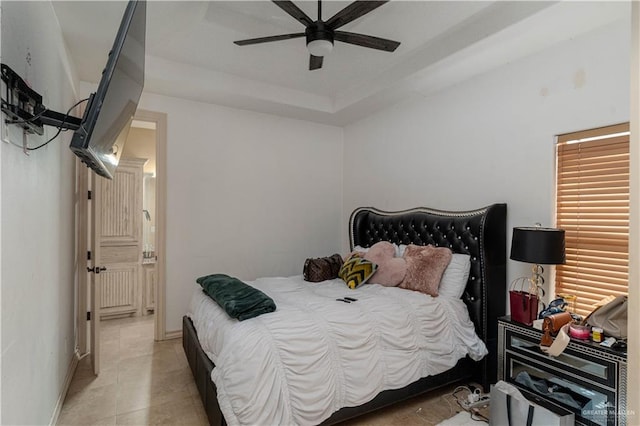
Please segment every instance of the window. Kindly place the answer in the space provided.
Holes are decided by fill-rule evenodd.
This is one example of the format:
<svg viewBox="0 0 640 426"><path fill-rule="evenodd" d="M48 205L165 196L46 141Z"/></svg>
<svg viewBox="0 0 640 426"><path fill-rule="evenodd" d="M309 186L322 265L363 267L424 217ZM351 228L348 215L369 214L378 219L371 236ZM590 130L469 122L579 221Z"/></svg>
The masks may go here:
<svg viewBox="0 0 640 426"><path fill-rule="evenodd" d="M568 293L577 295L576 308L577 313L584 315L592 311L594 303L609 295L627 294L628 284L629 195L629 123L561 135L557 137L556 226L565 230L566 242L566 264L556 266L556 293Z"/></svg>

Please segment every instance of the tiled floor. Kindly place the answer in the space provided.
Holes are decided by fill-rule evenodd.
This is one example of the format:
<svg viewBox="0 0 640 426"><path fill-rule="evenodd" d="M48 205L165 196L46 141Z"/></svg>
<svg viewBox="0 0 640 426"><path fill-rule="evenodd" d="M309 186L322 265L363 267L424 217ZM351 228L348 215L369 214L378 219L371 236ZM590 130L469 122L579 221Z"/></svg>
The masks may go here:
<svg viewBox="0 0 640 426"><path fill-rule="evenodd" d="M81 360L75 374L58 420L60 425L207 425L207 419L179 339L154 343L153 336L153 316L106 321L101 324L101 372L98 377L94 377L88 358ZM449 387L346 423L351 426L387 426L435 425L461 411L451 393L455 387Z"/></svg>
<svg viewBox="0 0 640 426"><path fill-rule="evenodd" d="M101 371L98 377L94 377L88 357L81 360L73 379L58 420L58 425L140 425L155 424L178 425L207 425L206 416L179 339L154 343L153 316L103 321L101 331Z"/></svg>
<svg viewBox="0 0 640 426"><path fill-rule="evenodd" d="M450 394L456 386L445 388L422 396L413 398L407 401L379 411L342 424L344 426L411 426L415 425L428 426L433 426L443 421L452 417L462 410L457 404L454 397ZM478 420L469 420L467 424L481 426L484 424L479 418ZM466 395L463 391L459 395Z"/></svg>

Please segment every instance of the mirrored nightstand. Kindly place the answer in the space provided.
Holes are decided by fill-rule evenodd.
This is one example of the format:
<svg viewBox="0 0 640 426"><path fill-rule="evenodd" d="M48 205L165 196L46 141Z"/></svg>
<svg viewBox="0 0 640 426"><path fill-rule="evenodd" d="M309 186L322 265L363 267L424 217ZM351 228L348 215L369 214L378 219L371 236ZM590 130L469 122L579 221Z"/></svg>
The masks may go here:
<svg viewBox="0 0 640 426"><path fill-rule="evenodd" d="M508 315L498 320L498 380L504 380L533 393L548 402L573 411L576 415L576 424L605 426L626 425L627 353L603 347L596 343L572 339L565 351L558 357L552 357L542 352L538 346L543 332L532 327L511 320Z"/></svg>

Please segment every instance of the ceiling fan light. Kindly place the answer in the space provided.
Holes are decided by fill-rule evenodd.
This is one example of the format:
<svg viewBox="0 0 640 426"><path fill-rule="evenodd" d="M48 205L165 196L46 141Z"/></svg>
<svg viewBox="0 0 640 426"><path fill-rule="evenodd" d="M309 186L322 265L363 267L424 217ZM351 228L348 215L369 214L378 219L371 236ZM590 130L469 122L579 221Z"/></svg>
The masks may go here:
<svg viewBox="0 0 640 426"><path fill-rule="evenodd" d="M333 48L333 44L331 41L323 39L317 39L311 41L307 43L307 48L311 55L316 56L322 57L327 55L331 53Z"/></svg>

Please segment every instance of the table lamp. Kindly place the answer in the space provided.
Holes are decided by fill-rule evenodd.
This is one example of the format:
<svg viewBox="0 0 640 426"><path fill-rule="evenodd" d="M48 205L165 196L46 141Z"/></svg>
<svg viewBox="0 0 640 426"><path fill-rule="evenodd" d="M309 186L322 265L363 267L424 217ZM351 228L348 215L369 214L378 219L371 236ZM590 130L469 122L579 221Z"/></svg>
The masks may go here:
<svg viewBox="0 0 640 426"><path fill-rule="evenodd" d="M544 282L542 275L544 270L541 264L551 265L552 264L563 264L566 262L565 251L565 232L563 229L551 228L546 228L539 226L533 227L517 227L513 228L513 232L510 259L523 262L534 264L530 281L531 286L536 294L538 289L541 289Z"/></svg>

